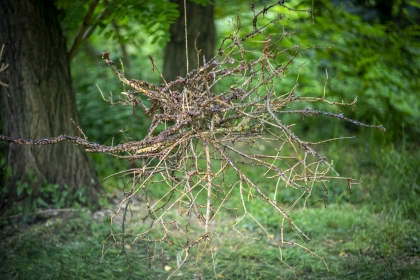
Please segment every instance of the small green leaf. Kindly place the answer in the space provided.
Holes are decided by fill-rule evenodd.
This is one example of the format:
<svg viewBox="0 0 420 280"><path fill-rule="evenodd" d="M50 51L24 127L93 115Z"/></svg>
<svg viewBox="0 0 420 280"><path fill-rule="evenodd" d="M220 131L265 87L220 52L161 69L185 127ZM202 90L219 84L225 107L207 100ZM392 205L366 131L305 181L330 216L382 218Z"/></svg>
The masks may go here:
<svg viewBox="0 0 420 280"><path fill-rule="evenodd" d="M36 200L36 202L37 204L45 207L49 207L49 206L42 198L38 197Z"/></svg>
<svg viewBox="0 0 420 280"><path fill-rule="evenodd" d="M19 197L26 188L27 188L27 183L25 182L23 183L20 181L17 182L17 187L16 192L17 190L17 194Z"/></svg>

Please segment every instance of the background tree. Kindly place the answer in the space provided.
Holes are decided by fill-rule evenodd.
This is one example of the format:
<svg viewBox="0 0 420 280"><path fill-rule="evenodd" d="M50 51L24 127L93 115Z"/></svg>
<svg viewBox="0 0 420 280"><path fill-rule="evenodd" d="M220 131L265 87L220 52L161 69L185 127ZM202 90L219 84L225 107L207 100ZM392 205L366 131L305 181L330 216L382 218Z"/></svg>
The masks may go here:
<svg viewBox="0 0 420 280"><path fill-rule="evenodd" d="M203 64L203 56L209 61L214 55L216 32L214 18L214 6L211 4L196 3L192 1L187 1L187 16L188 42L188 54L189 70L193 69ZM183 76L187 73L185 37L185 25L184 0L172 0L172 2L177 4L180 15L170 28L170 40L165 47L164 56L163 76L168 81L174 80L179 76Z"/></svg>
<svg viewBox="0 0 420 280"><path fill-rule="evenodd" d="M4 61L10 65L2 78L10 87L0 87L0 103L3 134L17 137L38 139L63 134L78 134L71 120L79 121L66 50L65 39L62 33L54 3L50 1L2 1L0 14L1 22L0 41L5 43L5 50ZM83 149L72 145L64 144L38 148L11 144L4 146L3 154L6 160L6 165L11 167L11 172L7 177L7 190L3 189L1 200L1 212L11 207L16 202L26 198L24 195L18 196L17 188L25 182L29 183L26 194L32 193L38 195L41 185L47 183L66 185L74 192L82 186L86 187L84 195L88 201L95 203L97 194L99 190L99 184L94 171Z"/></svg>
<svg viewBox="0 0 420 280"><path fill-rule="evenodd" d="M162 35L176 16L175 6L164 0L156 4L151 1L72 1L54 1L50 0L25 3L4 0L1 4L1 20L0 41L5 43L5 52L4 61L10 65L1 78L9 87L2 87L0 93L0 108L2 120L2 133L11 136L36 139L66 134L74 135L78 133L71 121L79 122L75 96L72 86L69 63L82 43L96 30L103 32L106 27L113 23L116 30L119 26L115 19L130 16L136 21L144 25L146 30L155 32L157 38ZM99 186L94 169L90 166L88 158L83 149L64 144L44 148L20 147L13 145L4 145L4 161L3 176L6 186L2 189L1 198L2 212L12 206L14 202L23 201L27 204L32 202L24 199L29 195L34 194L35 205L41 203L43 207L54 202L49 193L40 198L40 187L46 184L54 184L61 188L55 192L60 195L65 192L70 197L76 194L85 202L96 204L95 199ZM122 33L112 32L104 35L120 42L128 39L121 34L133 35L132 21L122 26ZM68 54L66 50L66 37L72 39ZM122 8L131 3L132 7L131 13ZM59 19L64 26L66 34L62 32ZM84 187L84 193L79 190Z"/></svg>

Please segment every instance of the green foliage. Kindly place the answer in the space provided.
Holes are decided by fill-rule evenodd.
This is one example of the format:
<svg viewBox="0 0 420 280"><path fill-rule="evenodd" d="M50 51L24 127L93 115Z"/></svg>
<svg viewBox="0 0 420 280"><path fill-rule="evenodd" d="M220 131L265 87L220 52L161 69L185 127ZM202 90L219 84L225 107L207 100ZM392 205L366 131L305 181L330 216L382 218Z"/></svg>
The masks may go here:
<svg viewBox="0 0 420 280"><path fill-rule="evenodd" d="M128 43L140 46L143 41L137 33L139 27L146 31L152 38L154 42L158 41L162 44L169 40L169 36L168 31L171 23L174 22L179 15L176 4L172 3L168 0L158 1L144 0L140 1L126 0L104 2L100 1L93 14L93 21L88 24L98 28L97 34L102 36L106 40L111 40L115 43L120 44L126 44ZM65 34L70 38L74 37L78 31L89 8L91 1L81 0L77 1L57 0L56 5L62 17L62 24ZM69 44L73 41L69 39Z"/></svg>
<svg viewBox="0 0 420 280"><path fill-rule="evenodd" d="M62 186L55 184L42 183L36 192L32 186L39 180L31 170L28 173L28 181L17 181L16 191L17 199L25 201L21 204L19 204L6 214L6 216L14 214L22 215L23 221L27 222L35 219L37 217L33 214L42 209L57 208L57 209L69 207L80 207L80 205L90 205L85 195L86 187L80 187L75 191L66 185ZM3 187L2 192L7 192L7 188Z"/></svg>
<svg viewBox="0 0 420 280"><path fill-rule="evenodd" d="M296 91L296 95L307 96L316 94L322 98L327 77L325 72L328 71L328 81L325 94L329 100L349 102L357 98L356 108L350 109L339 109L348 117L367 123L384 125L387 129L386 135L387 139L397 141L402 137L402 125L405 125L406 140L416 141L420 132L418 124L420 120L420 101L418 97L420 60L420 26L412 21L406 9L402 10L402 16L413 24L400 26L395 23L382 24L365 22L361 17L347 12L342 5L349 1L334 1L341 4L333 5L330 0L314 1L286 1L285 6L303 10L313 9L313 18L304 12L294 13L281 24L277 24L267 30L266 34L285 32L292 36L285 36L280 43L285 48L293 46L300 46L300 56L295 61L295 66L301 64L289 77L289 81L283 81L277 91L283 92L299 75L299 86ZM239 13L243 32L249 32L253 26L245 25L246 19L252 16L248 4L233 3L216 9L219 35L223 37L230 33L231 27L225 23L228 19L233 25L237 20L232 14ZM288 123L303 123L287 115L283 120ZM317 104L301 104L310 108L325 109L325 106ZM335 123L329 122L323 128L331 131ZM360 129L352 125L344 126L352 132ZM266 4L254 1L257 10ZM287 9L278 7L278 13L285 13ZM265 37L254 39L261 44Z"/></svg>
<svg viewBox="0 0 420 280"><path fill-rule="evenodd" d="M420 66L420 44L417 38L420 33L420 25L412 25L402 28L393 23L383 24L370 24L362 21L360 17L345 12L340 6L336 7L324 0L314 6L315 25L308 21L304 24L294 24L293 29L297 34L291 38L295 43L305 46L315 45L333 48L323 49L315 49L311 54L308 67L301 75L310 77L300 85L303 94L312 93L313 89L322 87L324 81L320 79L327 68L329 76L328 96L334 96L337 100L358 98L356 111L345 111L345 115L369 123L380 123L387 127L387 138L396 140L402 135L401 124L405 123L412 138L419 133L417 124L420 120L420 102L416 93L420 86L420 82L418 78Z"/></svg>
<svg viewBox="0 0 420 280"><path fill-rule="evenodd" d="M118 81L113 82L113 76L99 55L100 52L112 49L111 45L104 45L100 36L93 36L89 47L83 47L72 63L72 75L75 82L74 87L76 91L77 106L80 113L81 126L89 140L99 143L105 143L109 145L119 143L127 138L141 138L146 135L150 121L142 115L133 115L130 107L113 106L110 102L104 100L98 87L102 90L105 99L111 99L114 103L118 102L120 93L125 90ZM147 54L149 54L156 58L156 63L161 63L162 61L157 54L158 50L153 49L148 40L138 51L141 55L130 61L136 64L136 68L130 68L127 61L123 61L127 75L137 79L148 79L157 82L159 78L158 74L153 74L150 70L151 66ZM137 52L130 48L128 54L131 57L135 57ZM122 54L117 53L117 57L125 58ZM143 100L147 105L149 100ZM138 33L145 34L141 30Z"/></svg>

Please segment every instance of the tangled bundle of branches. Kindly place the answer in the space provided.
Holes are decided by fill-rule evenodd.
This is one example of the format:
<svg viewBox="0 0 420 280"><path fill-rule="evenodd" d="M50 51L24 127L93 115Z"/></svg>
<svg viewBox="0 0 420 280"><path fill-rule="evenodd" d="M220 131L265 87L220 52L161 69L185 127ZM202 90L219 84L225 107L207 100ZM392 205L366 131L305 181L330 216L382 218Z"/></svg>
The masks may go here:
<svg viewBox="0 0 420 280"><path fill-rule="evenodd" d="M236 216L235 221L225 230L243 236L237 229L245 218L254 220L281 253L284 244L293 244L283 238L283 228L286 223L305 240L310 240L293 221L288 213L302 200L304 208L314 189L318 186L328 192L326 182L336 179L345 181L349 188L360 181L352 178L341 177L333 168L331 163L313 148L317 143L306 142L292 132L291 126L282 122L281 117L286 114L299 114L303 116L325 115L358 125L384 129L380 126L370 126L347 118L339 111L335 113L310 109L289 110L292 103L323 102L336 109L340 106L352 106L356 103L331 102L327 100L325 94L321 97L303 97L296 94L298 84L286 91L279 86L288 74L295 69L294 60L299 55L300 47L282 48L281 44L286 34L274 34L264 35L264 30L282 20L284 16L280 15L258 28L257 21L276 5L272 5L254 15L252 33L241 35L239 23L234 33L224 39L216 57L191 71L185 76L159 86L144 81L127 78L111 59L109 52L101 53L102 57L122 83L131 89L121 93L123 104L142 109L151 120L150 128L146 137L140 141L132 141L113 146L106 146L89 142L81 138L62 135L54 138L35 141L18 139L1 136L2 140L23 144L48 144L60 141L71 141L85 146L87 151L105 153L132 161L140 159L140 166L116 174L130 175L132 185L113 216L122 215L122 232L113 229L109 239L112 244L103 250L104 256L110 248L121 247L121 253L125 253L125 245L144 241L147 245L150 261L156 254L158 246L163 250L167 246L178 253L178 268L188 259L193 249L203 253L213 239L221 236L214 226L214 221L221 216ZM277 239L247 210L251 200L259 200L276 215L282 216L281 236ZM129 231L125 228L127 208L133 196L145 197L147 211L141 219L148 226L142 231ZM286 208L277 203L281 188L291 188L299 193L298 198ZM164 189L164 194L157 200L149 199L147 193L152 188ZM272 182L272 187L261 187L256 182L255 174ZM230 198L239 197L240 205L231 205ZM147 106L141 101L140 96L146 97L152 104ZM249 47L258 40L257 49ZM153 70L158 70L152 58ZM304 245L294 244L306 249ZM253 176L248 174L252 170Z"/></svg>

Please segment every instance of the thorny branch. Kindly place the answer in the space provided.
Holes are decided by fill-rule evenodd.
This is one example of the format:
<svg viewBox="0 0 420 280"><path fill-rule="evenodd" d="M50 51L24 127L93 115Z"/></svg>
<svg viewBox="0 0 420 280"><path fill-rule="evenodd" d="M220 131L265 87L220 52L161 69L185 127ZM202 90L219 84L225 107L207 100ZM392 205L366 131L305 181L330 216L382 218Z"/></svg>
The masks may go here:
<svg viewBox="0 0 420 280"><path fill-rule="evenodd" d="M169 249L178 253L178 266L172 275L191 257L193 251L198 256L213 251L212 242L223 235L216 231L214 223L236 214L235 222L228 226L224 235L230 232L245 238L238 229L241 223L247 219L254 220L275 246L279 248L281 263L284 244L296 245L316 256L304 244L309 238L293 221L290 211L303 199L305 207L315 188L327 191L326 183L333 179L345 181L349 188L360 181L352 178L342 177L333 169L332 164L312 147L319 143L308 142L295 135L291 127L282 121L281 116L285 114L296 114L306 116L323 115L358 125L385 130L382 126L367 125L348 118L342 114L305 108L289 110L288 106L295 103L322 102L333 107L344 106L354 106L355 101L347 104L327 101L324 97L301 97L296 94L298 83L289 92L278 86L295 67L295 59L299 54L300 47L282 48L280 43L285 36L273 34L264 35L263 31L283 18L282 14L258 27L257 22L277 5L292 13L280 0L279 4L266 7L253 18L253 32L240 37L240 25L233 34L224 39L217 56L182 77L160 86L144 81L126 77L110 58L110 51L100 54L118 79L131 90L122 92L123 105L138 107L152 120L146 139L110 146L99 145L78 137L62 135L50 139L34 140L15 139L0 135L0 140L21 144L37 145L68 141L84 146L88 152L105 153L129 160L141 160L140 167L122 171L117 175L131 175L133 186L111 218L111 227L114 216L123 215L122 233L113 229L105 244L111 244L103 250L103 258L111 248L122 248L120 252L127 256L124 245L146 244L148 263ZM269 232L246 208L251 199L270 209L282 219L280 242L275 240ZM130 231L125 225L128 204L133 196L145 197L147 210L141 220L145 226L141 231L138 227ZM278 203L281 187L292 188L298 194L296 200L288 208ZM301 239L303 244L284 241L284 221ZM151 188L165 189L165 194L155 201L149 198L148 193ZM268 187L260 187L251 172L273 183ZM141 102L140 94L152 101L150 108ZM233 205L229 202L233 196L241 200L241 205ZM256 46L251 41L258 37L263 43ZM165 124L163 131L157 134L156 129L161 124ZM152 63L152 70L157 69L153 59L149 57ZM181 92L174 88L182 88Z"/></svg>

